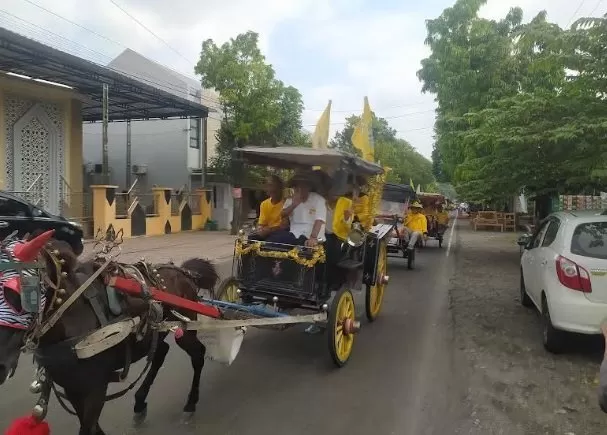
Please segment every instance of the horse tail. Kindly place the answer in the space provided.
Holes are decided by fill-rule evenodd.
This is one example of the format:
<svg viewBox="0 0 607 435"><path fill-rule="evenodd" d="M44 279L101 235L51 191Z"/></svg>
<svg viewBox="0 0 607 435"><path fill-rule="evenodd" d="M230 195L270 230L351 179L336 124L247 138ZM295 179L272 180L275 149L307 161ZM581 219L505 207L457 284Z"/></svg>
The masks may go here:
<svg viewBox="0 0 607 435"><path fill-rule="evenodd" d="M196 283L200 288L210 290L214 288L219 278L215 265L210 260L199 258L192 258L182 262L181 268L194 273Z"/></svg>

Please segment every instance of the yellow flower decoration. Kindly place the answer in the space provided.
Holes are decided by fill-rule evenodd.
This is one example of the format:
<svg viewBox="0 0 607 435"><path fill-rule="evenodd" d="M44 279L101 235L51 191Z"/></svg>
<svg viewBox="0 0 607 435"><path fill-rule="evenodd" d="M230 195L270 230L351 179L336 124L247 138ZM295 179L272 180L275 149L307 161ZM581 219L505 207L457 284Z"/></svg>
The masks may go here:
<svg viewBox="0 0 607 435"><path fill-rule="evenodd" d="M261 251L262 246L261 242L256 242L245 245L243 239L237 239L235 247L235 253L237 257L251 253L254 253L261 257L281 259L288 259L293 261L300 265L310 268L319 263L324 263L326 260L325 249L321 246L314 248L312 258L304 258L299 255L300 251L299 249L295 247L287 252L271 251Z"/></svg>

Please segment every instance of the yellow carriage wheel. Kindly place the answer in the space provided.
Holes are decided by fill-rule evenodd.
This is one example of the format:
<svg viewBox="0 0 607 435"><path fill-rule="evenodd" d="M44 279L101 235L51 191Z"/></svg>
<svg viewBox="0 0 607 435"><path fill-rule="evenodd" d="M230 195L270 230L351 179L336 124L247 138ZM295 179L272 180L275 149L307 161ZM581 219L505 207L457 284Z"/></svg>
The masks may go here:
<svg viewBox="0 0 607 435"><path fill-rule="evenodd" d="M233 276L222 281L219 286L215 292L215 298L221 301L233 303L237 303L241 301L240 295L238 293L238 281Z"/></svg>
<svg viewBox="0 0 607 435"><path fill-rule="evenodd" d="M329 351L334 362L339 367L343 367L348 361L352 352L354 341L354 336L360 326L355 317L355 307L353 295L349 289L342 288L334 297L329 315L327 331L328 337Z"/></svg>
<svg viewBox="0 0 607 435"><path fill-rule="evenodd" d="M365 303L365 307L367 319L372 323L377 317L381 310L385 290L388 284L387 265L387 246L385 241L380 241L379 252L377 268L376 281L375 285L371 286L366 286Z"/></svg>

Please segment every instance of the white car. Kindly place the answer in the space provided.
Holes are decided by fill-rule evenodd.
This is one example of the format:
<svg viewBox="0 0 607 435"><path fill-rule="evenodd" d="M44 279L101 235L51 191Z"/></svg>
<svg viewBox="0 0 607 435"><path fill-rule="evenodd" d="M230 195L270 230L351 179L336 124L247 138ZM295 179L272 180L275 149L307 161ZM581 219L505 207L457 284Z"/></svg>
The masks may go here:
<svg viewBox="0 0 607 435"><path fill-rule="evenodd" d="M549 351L555 353L565 351L563 331L585 334L600 334L600 324L607 316L607 211L585 210L554 213L544 220L534 235L520 241L525 247L521 257L520 298L522 305L528 307L535 306L542 315L543 325L543 345Z"/></svg>

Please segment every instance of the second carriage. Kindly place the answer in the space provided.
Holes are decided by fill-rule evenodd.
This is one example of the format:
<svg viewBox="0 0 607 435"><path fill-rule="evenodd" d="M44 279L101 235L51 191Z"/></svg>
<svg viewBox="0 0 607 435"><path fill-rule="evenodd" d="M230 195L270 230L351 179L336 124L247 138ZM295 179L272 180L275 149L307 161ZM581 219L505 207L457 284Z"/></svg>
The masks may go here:
<svg viewBox="0 0 607 435"><path fill-rule="evenodd" d="M360 223L354 222L350 232L337 251L330 253L336 258L328 258L325 244L321 242L317 247L310 247L271 243L250 239L242 232L235 243L232 277L223 281L216 294L219 299L228 303L246 307L249 311L257 306L265 311L269 308L274 311L276 316L286 316L300 311L317 313L314 322L326 330L328 349L334 363L340 368L347 363L351 355L356 334L360 328L360 323L357 319L354 294L356 288L365 287L365 311L368 321L372 322L378 318L389 279L387 268L388 237L394 226L390 224L378 224L366 229ZM285 169L310 169L320 166L325 173L330 175L334 185L358 178L368 180L368 193L371 210L379 203L383 184L384 172L381 166L337 150L287 147L270 148L258 147L245 147L237 150L235 157L244 164Z"/></svg>

